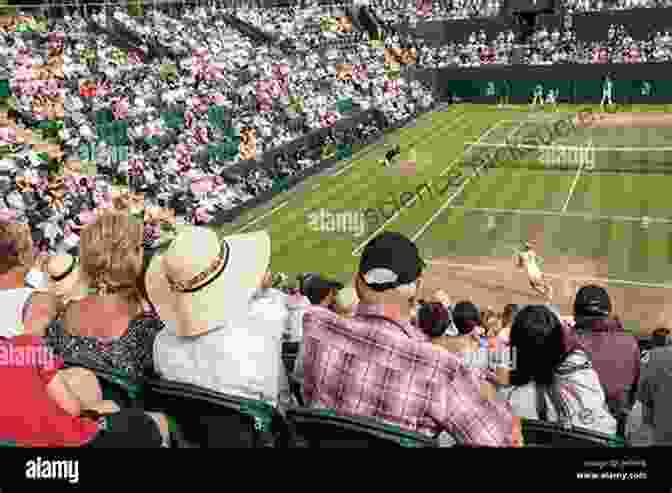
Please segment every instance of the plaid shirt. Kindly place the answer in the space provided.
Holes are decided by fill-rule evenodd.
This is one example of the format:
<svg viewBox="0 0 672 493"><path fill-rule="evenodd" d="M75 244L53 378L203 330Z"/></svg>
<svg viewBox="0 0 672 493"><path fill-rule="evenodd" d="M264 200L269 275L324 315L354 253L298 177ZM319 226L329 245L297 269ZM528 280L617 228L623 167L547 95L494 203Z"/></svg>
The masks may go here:
<svg viewBox="0 0 672 493"><path fill-rule="evenodd" d="M445 430L463 444L485 446L514 446L515 420L505 404L483 400L480 393L480 381L476 374L467 369L456 356L433 345L407 322L401 323L384 317L379 306L359 304L354 318L343 318L321 307L314 307L304 314L303 355L303 391L306 404L312 407L332 409L345 415L374 417L407 430L435 436Z"/></svg>

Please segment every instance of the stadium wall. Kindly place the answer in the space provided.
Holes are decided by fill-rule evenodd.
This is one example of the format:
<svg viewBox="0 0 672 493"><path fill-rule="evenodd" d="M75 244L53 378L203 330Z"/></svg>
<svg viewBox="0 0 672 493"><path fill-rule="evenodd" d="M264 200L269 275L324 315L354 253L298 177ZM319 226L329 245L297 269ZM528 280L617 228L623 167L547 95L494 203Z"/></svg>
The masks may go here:
<svg viewBox="0 0 672 493"><path fill-rule="evenodd" d="M601 102L603 79L609 73L614 81L614 102L618 104L651 104L672 103L672 63L643 63L641 64L558 64L543 66L516 65L473 68L448 68L436 70L415 70L411 78L416 78L434 88L434 92L442 99L458 98L465 101L490 104L496 102L498 98L508 97L511 104L524 104L529 102L535 86L539 84L543 85L545 93L550 89L559 89L559 102L584 104Z"/></svg>

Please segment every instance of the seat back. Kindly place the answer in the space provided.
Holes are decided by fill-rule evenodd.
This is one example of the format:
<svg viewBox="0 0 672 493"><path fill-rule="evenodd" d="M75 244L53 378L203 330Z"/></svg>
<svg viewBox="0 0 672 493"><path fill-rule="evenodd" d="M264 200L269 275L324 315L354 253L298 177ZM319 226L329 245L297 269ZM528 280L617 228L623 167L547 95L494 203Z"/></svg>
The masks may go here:
<svg viewBox="0 0 672 493"><path fill-rule="evenodd" d="M264 401L247 399L221 393L190 384L155 378L147 381L145 386L144 403L146 410L163 412L176 424L179 446L198 448L263 448L280 446L287 441L283 420L274 407Z"/></svg>
<svg viewBox="0 0 672 493"><path fill-rule="evenodd" d="M522 430L526 447L557 448L581 448L604 447L626 447L625 442L621 437L604 434L587 429L573 426L567 426L557 423L543 422L545 421L524 419L522 422Z"/></svg>
<svg viewBox="0 0 672 493"><path fill-rule="evenodd" d="M141 408L143 396L143 382L132 378L122 371L103 368L88 362L84 362L67 358L63 360L65 368L79 367L87 369L95 373L101 386L104 400L111 400L115 402L122 408Z"/></svg>
<svg viewBox="0 0 672 493"><path fill-rule="evenodd" d="M341 416L330 410L295 407L286 411L286 418L292 430L293 435L293 446L299 448L367 448L380 447L397 448L401 447L412 448L426 448L438 447L438 441L420 434L405 431L397 427L386 424L374 418Z"/></svg>
<svg viewBox="0 0 672 493"><path fill-rule="evenodd" d="M282 358L286 372L287 372L290 390L299 405L303 405L303 398L300 383L293 378L293 374L297 357L299 352L300 342L283 342L282 347Z"/></svg>

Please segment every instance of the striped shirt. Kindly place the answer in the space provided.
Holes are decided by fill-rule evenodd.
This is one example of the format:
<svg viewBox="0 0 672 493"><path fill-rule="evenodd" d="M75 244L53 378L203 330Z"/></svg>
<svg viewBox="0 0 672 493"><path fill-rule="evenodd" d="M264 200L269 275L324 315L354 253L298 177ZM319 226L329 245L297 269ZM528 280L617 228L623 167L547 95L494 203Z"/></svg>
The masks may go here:
<svg viewBox="0 0 672 493"><path fill-rule="evenodd" d="M345 415L373 417L406 430L434 437L445 431L462 444L481 446L514 446L516 421L506 404L482 399L480 391L482 382L475 373L466 368L458 357L429 343L427 338L408 322L395 321L385 317L380 306L359 304L354 318L344 318L319 306L311 308L304 316L303 352L302 361L303 393L306 404L312 407L330 409Z"/></svg>

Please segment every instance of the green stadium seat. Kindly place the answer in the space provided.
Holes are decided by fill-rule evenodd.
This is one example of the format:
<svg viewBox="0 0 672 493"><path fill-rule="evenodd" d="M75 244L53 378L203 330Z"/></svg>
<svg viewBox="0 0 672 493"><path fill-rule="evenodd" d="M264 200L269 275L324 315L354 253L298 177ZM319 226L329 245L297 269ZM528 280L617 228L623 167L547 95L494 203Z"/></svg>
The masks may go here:
<svg viewBox="0 0 672 493"><path fill-rule="evenodd" d="M169 111L171 112L166 112L162 114L162 119L166 122L166 126L171 129L180 130L184 128L184 113L176 111Z"/></svg>
<svg viewBox="0 0 672 493"><path fill-rule="evenodd" d="M96 111L95 116L96 125L102 125L110 123L113 121L113 113L109 110L98 110L100 111Z"/></svg>
<svg viewBox="0 0 672 493"><path fill-rule="evenodd" d="M80 144L79 149L79 157L81 161L95 161L96 157L96 148L95 144L89 142L85 142Z"/></svg>
<svg viewBox="0 0 672 493"><path fill-rule="evenodd" d="M172 419L182 446L188 448L272 448L279 447L287 443L287 433L281 416L275 408L268 403L224 394L194 385L157 378L153 378L146 381L144 405L147 411L162 412Z"/></svg>
<svg viewBox="0 0 672 493"><path fill-rule="evenodd" d="M64 367L69 368L78 367L87 369L95 373L102 388L104 399L113 401L123 408L141 408L144 390L142 382L132 378L124 372L120 370L116 371L108 369L104 369L86 362L79 361L75 359L64 358Z"/></svg>
<svg viewBox="0 0 672 493"><path fill-rule="evenodd" d="M301 407L287 409L286 418L293 434L293 446L299 448L438 448L438 441L420 434L405 431L397 427L386 424L376 419L364 417L348 417L337 415L333 410L316 409Z"/></svg>
<svg viewBox="0 0 672 493"><path fill-rule="evenodd" d="M0 97L9 97L11 94L11 90L10 85L8 80L0 80Z"/></svg>

